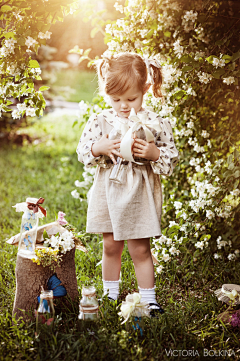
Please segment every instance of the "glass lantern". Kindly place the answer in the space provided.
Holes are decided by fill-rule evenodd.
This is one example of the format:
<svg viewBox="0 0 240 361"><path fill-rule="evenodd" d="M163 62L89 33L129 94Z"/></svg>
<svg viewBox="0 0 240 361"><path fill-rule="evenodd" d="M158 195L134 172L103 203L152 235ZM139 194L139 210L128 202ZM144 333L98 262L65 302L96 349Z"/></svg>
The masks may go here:
<svg viewBox="0 0 240 361"><path fill-rule="evenodd" d="M122 159L121 157L117 157L117 164L114 164L111 172L109 178L112 182L120 184L122 184L124 183L125 169L125 164L123 164Z"/></svg>
<svg viewBox="0 0 240 361"><path fill-rule="evenodd" d="M98 317L98 302L96 296L96 290L94 286L86 287L84 286L82 289L82 298L80 302L80 311L79 318L80 320L91 321L96 321Z"/></svg>
<svg viewBox="0 0 240 361"><path fill-rule="evenodd" d="M122 158L121 157L117 157L117 161L116 159L117 164L114 164L111 170L109 178L113 183L123 184L125 179L126 166L125 165ZM121 139L121 133L117 130L113 128L110 132L109 134L109 138L110 140ZM120 149L119 147L118 152Z"/></svg>
<svg viewBox="0 0 240 361"><path fill-rule="evenodd" d="M22 218L20 233L20 237L18 249L18 253L26 257L32 257L34 254L36 246L36 242L38 226L39 218L37 213L34 213L34 211L27 208L24 211ZM27 198L25 203L32 203L36 204L38 200L37 198Z"/></svg>
<svg viewBox="0 0 240 361"><path fill-rule="evenodd" d="M53 325L53 323L55 315L55 311L53 303L53 291L51 290L42 290L40 296L40 301L38 309L36 313L36 330L37 334L39 333L40 329L40 325L45 324L49 326Z"/></svg>

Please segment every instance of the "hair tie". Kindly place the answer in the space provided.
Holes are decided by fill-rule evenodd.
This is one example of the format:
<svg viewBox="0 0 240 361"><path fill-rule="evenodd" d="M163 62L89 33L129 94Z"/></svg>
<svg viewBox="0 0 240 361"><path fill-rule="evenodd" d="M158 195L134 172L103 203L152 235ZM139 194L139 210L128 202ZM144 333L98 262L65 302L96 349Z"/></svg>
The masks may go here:
<svg viewBox="0 0 240 361"><path fill-rule="evenodd" d="M105 79L105 78L107 71L108 71L111 59L106 56L103 56L102 54L102 59L104 62L102 69L102 75L104 81Z"/></svg>
<svg viewBox="0 0 240 361"><path fill-rule="evenodd" d="M150 77L151 83L153 85L155 83L151 68L150 69L150 65L152 65L156 67L157 68L161 69L162 67L159 62L155 59L151 59L145 58L144 61L146 65L148 73Z"/></svg>

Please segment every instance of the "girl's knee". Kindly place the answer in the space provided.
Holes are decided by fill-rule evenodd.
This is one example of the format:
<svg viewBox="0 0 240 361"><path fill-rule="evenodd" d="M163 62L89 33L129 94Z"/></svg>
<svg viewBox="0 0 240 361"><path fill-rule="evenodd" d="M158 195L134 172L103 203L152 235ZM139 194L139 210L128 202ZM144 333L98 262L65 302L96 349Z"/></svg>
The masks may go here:
<svg viewBox="0 0 240 361"><path fill-rule="evenodd" d="M122 241L114 241L113 236L112 234L104 234L103 239L103 254L108 257L116 257L121 256L124 244L124 242Z"/></svg>
<svg viewBox="0 0 240 361"><path fill-rule="evenodd" d="M112 245L108 245L104 244L103 249L103 254L108 257L115 257L121 255L121 253L119 249L117 249Z"/></svg>
<svg viewBox="0 0 240 361"><path fill-rule="evenodd" d="M140 242L136 241L136 244L130 243L128 244L129 252L133 260L133 261L137 261L139 262L144 261L150 257L151 257L151 254L149 242ZM129 242L135 242L133 241L135 240L131 241Z"/></svg>

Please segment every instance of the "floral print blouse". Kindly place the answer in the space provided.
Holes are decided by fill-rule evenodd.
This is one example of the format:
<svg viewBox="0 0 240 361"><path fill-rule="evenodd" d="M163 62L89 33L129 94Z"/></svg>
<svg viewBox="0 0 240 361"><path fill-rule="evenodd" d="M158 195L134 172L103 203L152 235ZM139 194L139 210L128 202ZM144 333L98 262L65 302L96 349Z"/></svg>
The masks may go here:
<svg viewBox="0 0 240 361"><path fill-rule="evenodd" d="M99 114L94 113L90 117L83 131L77 148L78 160L86 165L86 167L90 167L98 165L102 167L109 167L110 159L109 157L102 155L94 157L91 150L93 143L99 140L105 134L109 134L113 127L121 133L122 125L124 122L130 128L135 122L129 119L120 118L113 109L105 109ZM179 159L179 154L175 146L171 125L169 120L165 118L162 118L152 111L142 109L138 114L146 113L150 124L154 120L158 120L160 125L161 131L157 131L153 128L149 128L152 132L154 136L154 142L160 151L160 155L157 161L149 161L154 173L170 176Z"/></svg>

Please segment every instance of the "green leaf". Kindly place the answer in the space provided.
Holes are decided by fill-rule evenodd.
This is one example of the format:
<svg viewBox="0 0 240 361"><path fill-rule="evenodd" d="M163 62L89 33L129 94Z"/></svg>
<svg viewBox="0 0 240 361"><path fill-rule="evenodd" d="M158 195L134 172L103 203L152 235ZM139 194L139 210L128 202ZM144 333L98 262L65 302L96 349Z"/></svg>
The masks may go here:
<svg viewBox="0 0 240 361"><path fill-rule="evenodd" d="M240 155L238 151L235 149L234 152L234 156L235 160L240 157L238 156Z"/></svg>
<svg viewBox="0 0 240 361"><path fill-rule="evenodd" d="M240 49L239 51L235 53L232 55L232 60L231 58L232 62L233 62L239 58L240 58Z"/></svg>
<svg viewBox="0 0 240 361"><path fill-rule="evenodd" d="M198 248L194 253L193 255L194 257L198 257L200 252Z"/></svg>
<svg viewBox="0 0 240 361"><path fill-rule="evenodd" d="M177 219L181 216L182 212L181 211L177 213L176 216Z"/></svg>
<svg viewBox="0 0 240 361"><path fill-rule="evenodd" d="M40 66L37 60L30 60L28 66L31 68L40 68Z"/></svg>
<svg viewBox="0 0 240 361"><path fill-rule="evenodd" d="M233 72L233 75L237 77L240 77L240 70Z"/></svg>
<svg viewBox="0 0 240 361"><path fill-rule="evenodd" d="M15 40L15 34L12 32L8 32L4 34L4 36L6 39L10 38L14 38Z"/></svg>
<svg viewBox="0 0 240 361"><path fill-rule="evenodd" d="M77 123L78 125L78 120L77 119L73 122L72 127L73 128Z"/></svg>
<svg viewBox="0 0 240 361"><path fill-rule="evenodd" d="M236 189L237 188L239 183L239 179L238 179L236 180L235 180L233 188Z"/></svg>
<svg viewBox="0 0 240 361"><path fill-rule="evenodd" d="M48 239L49 237L47 232L44 228L43 235L44 240Z"/></svg>
<svg viewBox="0 0 240 361"><path fill-rule="evenodd" d="M212 55L207 58L205 59L210 63L212 63L214 56Z"/></svg>
<svg viewBox="0 0 240 361"><path fill-rule="evenodd" d="M180 60L185 63L188 63L193 61L192 57L188 55L183 55L185 56L182 56Z"/></svg>
<svg viewBox="0 0 240 361"><path fill-rule="evenodd" d="M227 159L228 166L229 165L232 163L233 156L234 155L230 154Z"/></svg>
<svg viewBox="0 0 240 361"><path fill-rule="evenodd" d="M226 170L228 171L224 172L223 177L226 178L232 176L232 172L230 170Z"/></svg>
<svg viewBox="0 0 240 361"><path fill-rule="evenodd" d="M232 57L232 56L229 55L225 55L221 58L225 60L225 63L229 63L231 61Z"/></svg>
<svg viewBox="0 0 240 361"><path fill-rule="evenodd" d="M199 68L201 65L202 64L197 61L195 61L192 63L192 67L195 68Z"/></svg>
<svg viewBox="0 0 240 361"><path fill-rule="evenodd" d="M48 24L38 23L37 26L38 26L38 30L44 33L50 29L51 25L52 24Z"/></svg>
<svg viewBox="0 0 240 361"><path fill-rule="evenodd" d="M236 178L239 178L240 176L240 171L238 169L234 174L235 179Z"/></svg>
<svg viewBox="0 0 240 361"><path fill-rule="evenodd" d="M181 90L179 91L178 91L174 94L173 94L172 98L174 99L178 99L178 100L182 98L186 93L185 91Z"/></svg>
<svg viewBox="0 0 240 361"><path fill-rule="evenodd" d="M164 31L164 36L169 37L171 37L172 33L171 35L171 32L167 31L165 33Z"/></svg>
<svg viewBox="0 0 240 361"><path fill-rule="evenodd" d="M39 89L39 91L44 91L50 89L50 87L46 86L41 86Z"/></svg>
<svg viewBox="0 0 240 361"><path fill-rule="evenodd" d="M96 63L94 62L96 61L92 60L87 63L87 67L89 68Z"/></svg>
<svg viewBox="0 0 240 361"><path fill-rule="evenodd" d="M91 48L89 48L85 50L83 55L86 56L88 56L91 50Z"/></svg>
<svg viewBox="0 0 240 361"><path fill-rule="evenodd" d="M77 44L74 48L69 50L69 53L76 53L80 55L84 54L83 53L83 49L80 49Z"/></svg>
<svg viewBox="0 0 240 361"><path fill-rule="evenodd" d="M207 235L204 235L205 240L207 238L208 241L211 237L211 235L209 234L205 234Z"/></svg>
<svg viewBox="0 0 240 361"><path fill-rule="evenodd" d="M21 46L24 46L25 44L25 39L22 37L21 36L18 40L18 44Z"/></svg>
<svg viewBox="0 0 240 361"><path fill-rule="evenodd" d="M172 226L172 227L168 229L168 233L172 235L173 234L177 234L177 231L181 228L179 226L176 225Z"/></svg>
<svg viewBox="0 0 240 361"><path fill-rule="evenodd" d="M3 5L1 8L1 11L4 12L12 11L12 8L11 7L7 5Z"/></svg>
<svg viewBox="0 0 240 361"><path fill-rule="evenodd" d="M229 92L225 94L224 98L227 98L225 97L229 96L233 98L234 98L234 92Z"/></svg>
<svg viewBox="0 0 240 361"><path fill-rule="evenodd" d="M221 75L222 75L226 72L225 71L224 69L219 69L213 73L212 74L213 77L217 79L219 79Z"/></svg>
<svg viewBox="0 0 240 361"><path fill-rule="evenodd" d="M235 70L236 64L237 63L233 62L229 64L228 67L229 70Z"/></svg>
<svg viewBox="0 0 240 361"><path fill-rule="evenodd" d="M223 41L226 39L222 39L217 41L216 40L215 45L224 45L222 44L226 41Z"/></svg>
<svg viewBox="0 0 240 361"><path fill-rule="evenodd" d="M194 68L191 66L185 66L182 68L182 72L186 72L191 70Z"/></svg>
<svg viewBox="0 0 240 361"><path fill-rule="evenodd" d="M88 57L84 56L83 56L79 58L79 63L80 63L85 60L90 59Z"/></svg>
<svg viewBox="0 0 240 361"><path fill-rule="evenodd" d="M226 139L222 142L221 146L222 150L224 145L227 141L227 139Z"/></svg>

